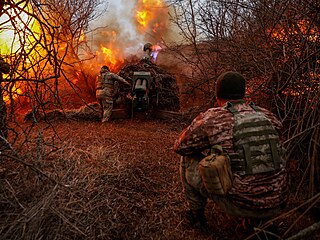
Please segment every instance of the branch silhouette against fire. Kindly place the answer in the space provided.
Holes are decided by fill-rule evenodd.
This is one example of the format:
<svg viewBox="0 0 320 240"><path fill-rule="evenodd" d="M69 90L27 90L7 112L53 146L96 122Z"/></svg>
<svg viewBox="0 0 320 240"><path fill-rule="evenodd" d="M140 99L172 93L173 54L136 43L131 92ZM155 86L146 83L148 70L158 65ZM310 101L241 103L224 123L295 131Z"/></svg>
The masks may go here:
<svg viewBox="0 0 320 240"><path fill-rule="evenodd" d="M219 73L227 69L237 70L245 75L248 80L247 100L252 101L273 111L281 120L285 128L286 147L288 154L288 169L293 173L291 194L293 199L300 203L306 199L314 204L319 200L319 150L320 138L319 121L320 71L319 52L320 40L319 1L262 1L252 0L236 2L230 1L189 1L138 0L108 1L107 5L101 8L99 1L79 0L23 1L0 1L0 55L10 66L10 71L2 74L1 87L1 97L6 106L6 110L0 109L0 115L7 116L5 124L10 137L0 136L6 143L5 150L0 149L0 157L9 159L25 166L40 176L48 178L50 182L60 186L58 181L36 165L47 157L42 150L47 147L53 152L59 152L56 142L59 138L50 119L68 116L98 113L94 95L94 81L102 65L109 65L112 72L117 72L124 77L131 78L131 71L147 71L152 73L162 92L163 105L175 106L180 101L192 110L200 111L215 104L214 83ZM175 76L154 64L152 58L158 56L151 50L143 51L143 45L149 42L169 51L175 56L169 60L170 69L175 71ZM176 33L173 43L163 41L169 29L169 22L175 26ZM43 129L53 129L52 139L47 139L42 134ZM82 229L86 224L71 223L75 230ZM26 124L20 118L29 113L29 120ZM118 9L112 8L120 2L126 6ZM179 78L181 89L177 89L175 77ZM152 62L147 64L139 61L145 57ZM294 221L287 231L291 231L298 222ZM122 226L115 226L115 231L122 231ZM40 133L35 137L31 134L36 131ZM34 151L27 152L29 145ZM114 231L112 226L105 231ZM170 4L170 10L164 3ZM21 233L26 225L21 226ZM164 90L171 87L171 91Z"/></svg>

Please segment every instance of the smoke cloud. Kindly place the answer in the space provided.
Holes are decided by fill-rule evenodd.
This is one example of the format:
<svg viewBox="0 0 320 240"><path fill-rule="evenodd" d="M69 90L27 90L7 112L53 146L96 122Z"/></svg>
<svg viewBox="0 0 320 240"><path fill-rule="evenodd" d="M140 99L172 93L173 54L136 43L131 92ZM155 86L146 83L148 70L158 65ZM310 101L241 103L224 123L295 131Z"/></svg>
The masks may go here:
<svg viewBox="0 0 320 240"><path fill-rule="evenodd" d="M144 27L139 24L136 17L137 12L142 10L144 6L141 0L136 1L128 0L111 0L100 6L106 10L102 12L101 16L90 24L91 31L88 37L88 41L90 42L91 46L94 51L99 51L102 46L115 50L118 57L124 59L130 56L134 55L139 57L143 55L143 45L148 42L155 44L159 44L164 37L169 33L169 22L168 9L164 4L160 8L159 6L149 7L148 24ZM149 0L149 4L153 2L159 2L159 0Z"/></svg>

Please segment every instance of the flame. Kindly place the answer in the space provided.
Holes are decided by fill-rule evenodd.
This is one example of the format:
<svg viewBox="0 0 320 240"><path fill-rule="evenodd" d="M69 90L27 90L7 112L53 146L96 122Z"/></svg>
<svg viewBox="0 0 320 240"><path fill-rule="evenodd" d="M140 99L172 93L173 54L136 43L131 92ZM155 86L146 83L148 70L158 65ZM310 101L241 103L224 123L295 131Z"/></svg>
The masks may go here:
<svg viewBox="0 0 320 240"><path fill-rule="evenodd" d="M129 20L113 24L107 26L115 26L114 30L109 28L105 31L96 32L91 37L82 32L78 38L76 43L83 43L91 47L90 51L84 53L82 56L87 59L91 58L93 60L84 61L79 64L79 69L73 69L74 72L69 71L68 73L73 75L73 79L69 79L74 83L80 84L85 81L92 83L91 76L99 73L101 66L107 65L113 73L120 70L125 61L126 57L136 56L139 57L144 54L141 45L149 41L150 32L156 33L151 39L161 39L167 30L168 18L167 9L164 0L137 0L127 14L123 14L123 16L129 16ZM4 9L6 13L0 16L0 21L9 23L13 18L15 23L20 22L19 27L6 25L4 30L0 32L0 54L6 56L12 56L19 55L22 46L29 56L24 60L24 68L28 68L28 64L34 64L26 61L33 61L41 63L41 60L37 61L41 56L42 51L39 45L40 34L43 34L39 24L36 19L32 19L32 8L28 8L29 15L23 12L16 11L14 12L12 7L5 5ZM24 87L22 83L14 85L11 89L11 99L23 95ZM32 29L32 34L27 38L28 44L21 46L17 29L21 29L20 33L29 34L27 31ZM155 60L162 47L155 45L152 49L152 58ZM61 43L56 46L59 53L66 51L67 44ZM10 97L5 95L5 101L10 101ZM10 77L15 78L15 73L10 73ZM49 69L45 69L44 73L51 70L49 65ZM126 22L126 26L120 25ZM19 2L15 0L12 2ZM126 32L129 28L131 30ZM30 48L36 46L34 49ZM87 87L89 85L82 85Z"/></svg>
<svg viewBox="0 0 320 240"><path fill-rule="evenodd" d="M79 42L86 42L86 36L84 32L85 31L82 31L80 37L79 38Z"/></svg>
<svg viewBox="0 0 320 240"><path fill-rule="evenodd" d="M0 43L1 47L0 51L0 55L4 56L8 56L12 54L20 52L22 47L26 53L27 51L30 57L34 59L41 58L42 53L41 49L33 47L34 43L38 42L37 38L40 39L40 24L33 18L29 16L33 14L32 9L29 5L26 8L30 15L23 11L18 11L17 8L11 8L5 9L7 5L4 5L5 12L8 14L0 14L0 22L6 22L5 29L6 30L0 31ZM9 103L11 99L15 99L23 93L21 84L15 83L10 89L10 95L5 93L4 92L3 100L7 103ZM25 59L24 66L26 69L30 63L31 65L29 58ZM19 38L22 37L15 32L25 32L24 39ZM9 75L3 74L4 80ZM8 57L6 60L10 65L11 63ZM30 29L29 33L26 29ZM25 43L21 46L21 42ZM15 22L13 27L12 22ZM26 3L20 3L24 5Z"/></svg>
<svg viewBox="0 0 320 240"><path fill-rule="evenodd" d="M123 61L119 60L120 59L116 56L121 52L119 50L115 49L113 50L110 48L105 47L101 46L101 49L103 54L105 65L106 65L111 69L109 70L115 71L122 62L123 64Z"/></svg>
<svg viewBox="0 0 320 240"><path fill-rule="evenodd" d="M300 56L301 52L299 49L301 42L307 41L308 42L315 43L319 40L320 36L320 32L318 27L314 25L312 27L310 20L304 19L296 21L294 25L288 26L276 26L273 30L268 32L272 38L276 40L281 42L283 49L283 54L284 56L283 61L285 61L289 58L286 54L286 47L296 48L295 55ZM303 76L299 79L295 79L294 85L287 87L283 92L283 94L298 97L308 94L313 93L318 93L320 89L320 84L319 82L320 74L311 72L309 72L307 76Z"/></svg>
<svg viewBox="0 0 320 240"><path fill-rule="evenodd" d="M310 21L308 20L300 20L298 21L297 21L295 26L293 26L286 28L282 26L278 26L274 29L271 31L269 30L268 32L271 36L273 38L284 42L288 42L290 36L301 36L301 35L307 40L312 42L316 42L319 38L320 36L318 27L310 28Z"/></svg>
<svg viewBox="0 0 320 240"><path fill-rule="evenodd" d="M7 103L10 103L11 100L12 99L10 98L15 99L22 95L23 91L22 92L21 88L17 87L16 86L15 84L10 91L10 95L5 92L3 96L3 100ZM10 96L11 94L11 98Z"/></svg>
<svg viewBox="0 0 320 240"><path fill-rule="evenodd" d="M147 11L138 11L136 17L137 15L137 19L138 23L144 27L148 26L147 25L147 18L148 14Z"/></svg>
<svg viewBox="0 0 320 240"><path fill-rule="evenodd" d="M167 30L168 15L166 6L163 0L138 0L133 9L134 14L130 20L133 24L131 31L136 31L135 35L136 39L132 40L124 39L122 31L129 27L124 28L120 27L109 31L103 31L99 33L102 37L99 42L99 49L96 51L97 61L100 65L107 65L113 73L121 69L126 57L132 55L132 52L126 51L129 49L138 49L139 45L149 41L141 42L144 37L143 34L146 32L152 32L156 34L155 38L162 38L161 34ZM150 54L154 62L161 48L160 46L154 45ZM138 53L141 57L143 51ZM95 69L96 73L101 69ZM96 38L100 38L99 36L95 36ZM135 43L135 47L131 45ZM129 35L125 35L126 38Z"/></svg>
<svg viewBox="0 0 320 240"><path fill-rule="evenodd" d="M108 66L112 72L116 72L121 69L126 57L137 54L137 52L134 52L130 49L143 49L138 47L148 41L147 39L142 42L140 41L145 38L143 33L152 32L156 35L152 38L160 40L163 36L161 35L167 31L168 16L167 9L164 0L138 0L134 6L132 18L130 21L133 25L129 26L123 26L107 31L101 31L99 36L94 37L99 40L98 50L96 51L97 61L100 67L104 65ZM155 61L161 48L160 46L154 45L150 54L154 62ZM130 36L121 34L129 28L130 30ZM142 50L138 55L142 56L144 54ZM100 69L95 68L94 71L98 73ZM135 34L131 33L135 30ZM135 35L135 39L131 38ZM147 37L150 37L148 33Z"/></svg>
<svg viewBox="0 0 320 240"><path fill-rule="evenodd" d="M97 56L102 65L107 65L111 71L115 72L115 71L119 70L124 62L123 54L122 50L117 44L117 34L114 30L110 32L102 32L102 36L103 34L108 40L107 44L106 45L102 44L100 46L100 51L95 53Z"/></svg>
<svg viewBox="0 0 320 240"><path fill-rule="evenodd" d="M151 52L150 56L151 56L154 62L156 61L158 54L162 49L161 46L157 45L153 45L151 48Z"/></svg>
<svg viewBox="0 0 320 240"><path fill-rule="evenodd" d="M161 26L161 22L157 22L163 17L163 11L165 11L165 6L162 0L139 0L138 3L136 13L136 20L138 24L138 28L140 31L144 31L150 29L155 33L159 31L158 30Z"/></svg>

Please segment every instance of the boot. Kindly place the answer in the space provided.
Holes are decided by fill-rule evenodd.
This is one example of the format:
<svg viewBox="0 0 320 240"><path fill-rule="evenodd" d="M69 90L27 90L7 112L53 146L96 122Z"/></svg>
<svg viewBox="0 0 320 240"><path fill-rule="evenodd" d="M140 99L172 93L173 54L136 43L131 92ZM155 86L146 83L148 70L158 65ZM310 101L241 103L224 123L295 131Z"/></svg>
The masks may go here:
<svg viewBox="0 0 320 240"><path fill-rule="evenodd" d="M186 213L186 218L191 226L197 229L198 229L203 232L208 232L208 229L207 220L205 216L205 213L204 209L199 209L195 210L188 210Z"/></svg>

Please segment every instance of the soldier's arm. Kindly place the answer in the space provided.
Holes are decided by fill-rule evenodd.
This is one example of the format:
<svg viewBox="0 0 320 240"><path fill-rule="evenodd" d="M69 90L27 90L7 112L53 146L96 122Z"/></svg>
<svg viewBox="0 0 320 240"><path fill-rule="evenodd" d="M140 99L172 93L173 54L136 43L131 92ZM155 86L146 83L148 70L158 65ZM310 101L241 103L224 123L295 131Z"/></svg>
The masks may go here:
<svg viewBox="0 0 320 240"><path fill-rule="evenodd" d="M174 151L179 154L182 155L195 155L199 154L210 145L205 129L204 122L203 118L204 114L199 114L187 128L182 131L178 139L175 141L174 146Z"/></svg>
<svg viewBox="0 0 320 240"><path fill-rule="evenodd" d="M113 74L113 78L114 77L116 81L123 83L123 84L128 85L130 86L131 84L123 78L116 74Z"/></svg>

